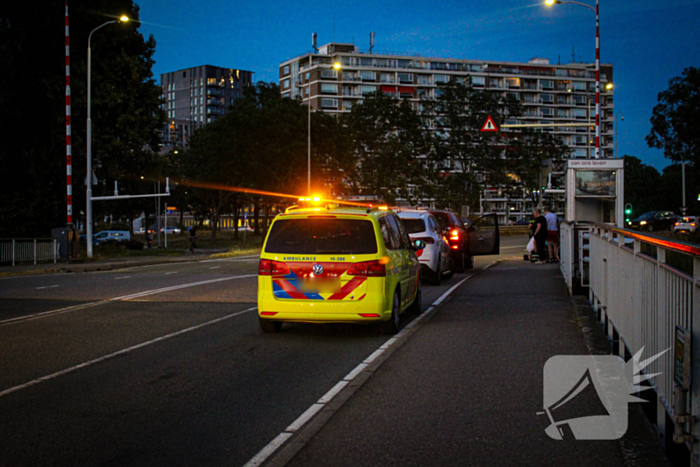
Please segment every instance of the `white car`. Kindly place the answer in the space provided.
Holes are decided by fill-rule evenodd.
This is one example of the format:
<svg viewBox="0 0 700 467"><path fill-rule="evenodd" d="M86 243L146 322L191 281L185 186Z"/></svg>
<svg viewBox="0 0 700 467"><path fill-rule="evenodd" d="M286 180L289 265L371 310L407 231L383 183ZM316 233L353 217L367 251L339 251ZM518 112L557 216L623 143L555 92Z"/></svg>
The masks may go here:
<svg viewBox="0 0 700 467"><path fill-rule="evenodd" d="M444 237L437 219L428 211L422 210L393 208L401 219L409 234L411 240L423 240L426 245L424 249L416 251L420 264L422 276L428 279L430 285L439 285L443 277L450 278L454 274L449 244Z"/></svg>
<svg viewBox="0 0 700 467"><path fill-rule="evenodd" d="M674 224L673 229L674 232L693 233L696 231L699 218L698 216L683 216Z"/></svg>
<svg viewBox="0 0 700 467"><path fill-rule="evenodd" d="M167 227L160 228L162 233L173 234L179 234L181 233L181 229L173 226L169 226Z"/></svg>

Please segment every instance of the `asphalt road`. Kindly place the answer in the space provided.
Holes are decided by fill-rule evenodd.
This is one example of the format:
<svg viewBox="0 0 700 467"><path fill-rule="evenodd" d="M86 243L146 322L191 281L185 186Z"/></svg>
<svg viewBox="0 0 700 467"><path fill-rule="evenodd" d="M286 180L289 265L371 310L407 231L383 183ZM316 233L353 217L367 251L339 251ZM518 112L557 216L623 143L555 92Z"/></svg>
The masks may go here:
<svg viewBox="0 0 700 467"><path fill-rule="evenodd" d="M81 274L57 274L0 279L0 440L0 466L49 465L243 465L355 367L388 340L372 327L340 325L286 325L283 333L268 336L258 330L256 313L257 257L181 263ZM456 275L439 287L423 286L424 305L431 303L468 274L478 275L495 257L477 258L474 271ZM504 237L500 258L521 256L526 237Z"/></svg>

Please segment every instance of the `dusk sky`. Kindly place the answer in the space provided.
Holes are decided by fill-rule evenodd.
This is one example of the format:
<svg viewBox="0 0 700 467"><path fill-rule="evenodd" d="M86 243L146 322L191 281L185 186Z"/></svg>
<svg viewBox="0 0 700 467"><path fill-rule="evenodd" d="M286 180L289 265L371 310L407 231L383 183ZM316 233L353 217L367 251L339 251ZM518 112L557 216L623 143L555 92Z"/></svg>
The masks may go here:
<svg viewBox="0 0 700 467"><path fill-rule="evenodd" d="M254 2L214 0L195 2L180 0L135 0L141 9L142 31L145 37L152 33L157 42L153 73L158 83L162 73L205 64L254 71L255 81L277 82L279 63L311 50L311 33L317 33L319 46L331 42L355 43L362 52L369 48L369 32L376 32L375 52L393 52L445 58L525 62L534 57L548 58L551 63L570 63L575 49L575 61L595 62L595 13L587 8L572 4L545 7L543 2L510 0L460 1L449 0L435 4L413 1L366 2L362 1L289 2L260 0ZM700 36L697 22L700 17L700 0L617 0L600 0L601 62L614 64L615 112L625 119L619 122L619 154L636 156L661 171L669 162L659 150L649 149L644 139L650 129L649 120L659 92L668 88L669 80L691 66L700 67ZM594 0L581 1L595 7Z"/></svg>

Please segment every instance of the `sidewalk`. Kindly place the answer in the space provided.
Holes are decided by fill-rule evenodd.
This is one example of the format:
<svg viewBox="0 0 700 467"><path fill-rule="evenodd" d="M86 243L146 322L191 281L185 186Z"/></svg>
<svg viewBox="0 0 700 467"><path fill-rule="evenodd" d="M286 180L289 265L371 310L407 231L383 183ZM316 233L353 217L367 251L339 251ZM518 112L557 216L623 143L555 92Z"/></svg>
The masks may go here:
<svg viewBox="0 0 700 467"><path fill-rule="evenodd" d="M440 309L402 346L393 353L288 463L294 466L534 466L555 465L582 466L665 465L666 461L651 425L639 416L641 408L630 405L630 419L635 421L621 441L552 440L545 432L550 420L543 413L543 367L549 358L556 355L589 355L574 306L556 264L536 265L523 261L507 260L475 275L452 294L451 300ZM601 401L583 395L577 399L586 409Z"/></svg>
<svg viewBox="0 0 700 467"><path fill-rule="evenodd" d="M228 249L195 249L194 254L185 249L181 255L163 256L114 257L96 260L77 260L71 261L59 260L55 263L51 262L41 262L36 265L32 264L10 265L0 266L0 277L7 277L25 275L56 273L74 273L96 271L103 271L128 267L179 262L198 261L207 258L211 255L228 251Z"/></svg>

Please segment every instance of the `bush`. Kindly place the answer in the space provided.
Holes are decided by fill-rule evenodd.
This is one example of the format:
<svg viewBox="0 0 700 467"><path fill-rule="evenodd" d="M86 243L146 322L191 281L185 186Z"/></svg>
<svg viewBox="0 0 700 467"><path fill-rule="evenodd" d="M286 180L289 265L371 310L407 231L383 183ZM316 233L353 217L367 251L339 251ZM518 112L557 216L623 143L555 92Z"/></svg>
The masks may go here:
<svg viewBox="0 0 700 467"><path fill-rule="evenodd" d="M123 245L129 250L143 250L145 246L146 245L142 242L137 240L131 239L131 240L124 242L119 242Z"/></svg>

